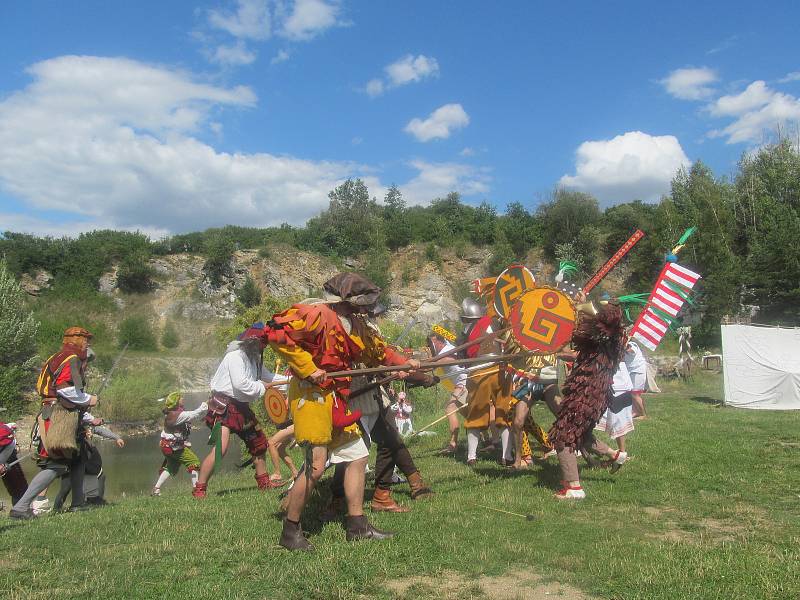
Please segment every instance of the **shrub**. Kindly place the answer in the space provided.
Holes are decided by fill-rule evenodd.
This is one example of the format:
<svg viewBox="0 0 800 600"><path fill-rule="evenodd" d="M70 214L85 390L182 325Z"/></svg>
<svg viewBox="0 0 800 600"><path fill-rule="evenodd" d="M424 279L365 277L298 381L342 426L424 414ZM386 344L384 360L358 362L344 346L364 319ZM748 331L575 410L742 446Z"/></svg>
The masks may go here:
<svg viewBox="0 0 800 600"><path fill-rule="evenodd" d="M230 240L219 236L209 241L206 251L206 260L203 267L203 271L213 287L219 287L225 278L229 278L232 274L232 258L234 247L234 243Z"/></svg>
<svg viewBox="0 0 800 600"><path fill-rule="evenodd" d="M171 349L176 348L179 344L179 338L177 330L171 321L167 321L162 332L161 343L163 347Z"/></svg>
<svg viewBox="0 0 800 600"><path fill-rule="evenodd" d="M127 347L131 350L140 350L149 351L156 350L156 339L149 321L145 317L139 316L131 316L124 319L119 327L117 339L119 348Z"/></svg>
<svg viewBox="0 0 800 600"><path fill-rule="evenodd" d="M151 420L160 418L163 405L155 401L178 388L177 383L174 376L165 369L138 369L121 371L113 377L100 398L97 413L108 420L132 422Z"/></svg>
<svg viewBox="0 0 800 600"><path fill-rule="evenodd" d="M237 297L244 307L249 308L259 305L261 301L261 292L252 279L248 274L244 283L237 291Z"/></svg>
<svg viewBox="0 0 800 600"><path fill-rule="evenodd" d="M117 287L122 291L128 293L147 293L152 289L153 285L152 278L155 273L154 269L148 264L148 258L146 254L142 253L138 253L127 257L122 261L117 272Z"/></svg>
<svg viewBox="0 0 800 600"><path fill-rule="evenodd" d="M0 261L0 406L8 408L18 406L21 400L21 390L32 376L32 370L36 363L36 339L38 324L30 310L26 306L25 293L8 269L5 261Z"/></svg>
<svg viewBox="0 0 800 600"><path fill-rule="evenodd" d="M425 252L425 256L426 260L433 263L440 269L442 268L442 259L438 249L436 245L431 242L426 247Z"/></svg>

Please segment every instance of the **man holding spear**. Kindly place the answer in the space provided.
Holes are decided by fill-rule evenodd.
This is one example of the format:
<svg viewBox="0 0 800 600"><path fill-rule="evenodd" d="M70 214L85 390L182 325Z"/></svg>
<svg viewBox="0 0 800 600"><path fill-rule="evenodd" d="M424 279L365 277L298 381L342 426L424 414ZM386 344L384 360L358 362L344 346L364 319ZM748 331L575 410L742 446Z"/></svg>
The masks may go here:
<svg viewBox="0 0 800 600"><path fill-rule="evenodd" d="M294 374L288 393L295 426L296 440L307 447L306 468L290 491L287 513L279 543L287 549L309 551L314 549L302 533L300 518L309 494L323 474L327 460L334 464L345 463L344 489L347 502L346 537L348 541L364 539L380 540L393 535L373 528L363 513L364 475L368 452L357 423L360 413L350 414L346 404L350 391L350 378L346 373L356 362L368 365L404 365L411 369L419 367L419 362L394 351L368 326L367 313L376 305L381 289L365 278L353 273L341 273L324 284L325 300L312 304L297 304L282 313L275 315L265 331L270 345L289 366Z"/></svg>

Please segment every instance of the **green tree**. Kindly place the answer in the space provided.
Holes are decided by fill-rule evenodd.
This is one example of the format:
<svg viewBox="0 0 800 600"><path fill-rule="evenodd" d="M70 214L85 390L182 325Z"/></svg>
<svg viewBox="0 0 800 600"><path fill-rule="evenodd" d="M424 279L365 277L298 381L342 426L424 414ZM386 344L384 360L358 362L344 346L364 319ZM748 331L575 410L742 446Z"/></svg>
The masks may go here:
<svg viewBox="0 0 800 600"><path fill-rule="evenodd" d="M212 286L217 287L221 286L224 280L231 277L233 273L232 262L234 247L234 243L220 234L209 241L205 252L206 258L203 268L203 272L209 280Z"/></svg>
<svg viewBox="0 0 800 600"><path fill-rule="evenodd" d="M512 246L505 236L505 233L499 228L495 235L495 241L492 247L492 254L487 265L486 276L498 276L506 267L515 262L516 257Z"/></svg>
<svg viewBox="0 0 800 600"><path fill-rule="evenodd" d="M36 338L38 325L27 305L25 294L8 268L4 260L0 260L0 406L9 409L18 407L21 401L21 390L31 377L33 368L36 363Z"/></svg>
<svg viewBox="0 0 800 600"><path fill-rule="evenodd" d="M244 283L237 291L237 297L244 307L249 308L256 306L261 303L261 292L251 277L247 275Z"/></svg>
<svg viewBox="0 0 800 600"><path fill-rule="evenodd" d="M557 189L551 201L541 205L537 211L537 216L541 223L542 232L545 250L550 257L554 257L555 248L557 244L573 241L577 239L582 229L589 225L595 225L600 219L600 213L597 200L589 194L561 189Z"/></svg>
<svg viewBox="0 0 800 600"><path fill-rule="evenodd" d="M153 286L152 278L155 273L154 269L148 264L148 255L143 252L137 252L123 258L120 264L117 273L117 287L122 291L128 293L146 293L152 290Z"/></svg>
<svg viewBox="0 0 800 600"><path fill-rule="evenodd" d="M506 238L511 245L517 259L521 259L541 241L540 223L534 216L527 211L521 203L516 202L508 205L505 214L499 218L499 224Z"/></svg>
<svg viewBox="0 0 800 600"><path fill-rule="evenodd" d="M386 244L390 250L394 250L408 245L412 239L412 233L410 224L406 214L406 205L401 192L397 186L392 184L385 196L383 217L385 225L386 239Z"/></svg>

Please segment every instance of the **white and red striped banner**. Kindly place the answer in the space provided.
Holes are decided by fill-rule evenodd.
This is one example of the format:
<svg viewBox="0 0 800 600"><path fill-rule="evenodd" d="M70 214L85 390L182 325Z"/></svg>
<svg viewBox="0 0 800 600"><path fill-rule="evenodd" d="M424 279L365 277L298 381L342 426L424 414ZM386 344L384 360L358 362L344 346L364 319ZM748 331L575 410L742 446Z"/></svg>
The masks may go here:
<svg viewBox="0 0 800 600"><path fill-rule="evenodd" d="M669 328L669 322L658 313L661 313L674 317L678 315L685 301L683 297L670 287L670 284L676 286L685 293L692 289L701 276L678 264L669 262L664 266L650 295L647 304L640 314L631 332L631 336L639 341L653 352L660 343Z"/></svg>

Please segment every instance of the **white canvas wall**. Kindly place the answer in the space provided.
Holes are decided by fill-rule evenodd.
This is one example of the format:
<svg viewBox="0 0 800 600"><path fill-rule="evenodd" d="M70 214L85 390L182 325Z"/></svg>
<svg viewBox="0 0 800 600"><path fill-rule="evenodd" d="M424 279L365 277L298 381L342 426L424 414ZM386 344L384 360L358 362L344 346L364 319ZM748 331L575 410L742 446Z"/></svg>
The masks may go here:
<svg viewBox="0 0 800 600"><path fill-rule="evenodd" d="M800 409L800 329L778 328L747 325L722 325L722 344L725 404L739 408L785 410L790 409Z"/></svg>

